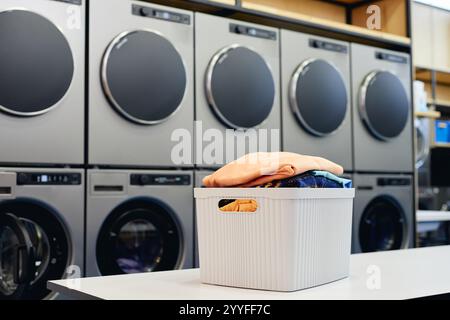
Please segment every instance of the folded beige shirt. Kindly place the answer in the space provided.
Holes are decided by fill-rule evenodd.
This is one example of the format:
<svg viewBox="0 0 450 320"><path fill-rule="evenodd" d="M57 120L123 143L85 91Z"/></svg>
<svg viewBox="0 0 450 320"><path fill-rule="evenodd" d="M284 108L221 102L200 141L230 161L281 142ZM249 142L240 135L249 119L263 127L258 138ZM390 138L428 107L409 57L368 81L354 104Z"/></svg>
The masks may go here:
<svg viewBox="0 0 450 320"><path fill-rule="evenodd" d="M264 184L275 180L279 180L287 178L312 170L328 171L336 175L343 175L343 168L337 164L321 157L309 156L286 152L260 152L248 154L236 160L229 163L203 179L203 185L207 187L252 187Z"/></svg>

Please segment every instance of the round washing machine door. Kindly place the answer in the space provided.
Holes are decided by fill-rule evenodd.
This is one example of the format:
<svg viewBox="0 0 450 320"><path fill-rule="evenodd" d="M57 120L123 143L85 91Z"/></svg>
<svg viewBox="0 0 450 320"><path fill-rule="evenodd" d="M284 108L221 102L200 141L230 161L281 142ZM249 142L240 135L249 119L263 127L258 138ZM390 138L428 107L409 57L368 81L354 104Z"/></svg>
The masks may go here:
<svg viewBox="0 0 450 320"><path fill-rule="evenodd" d="M98 237L96 249L97 264L102 275L106 275L171 270L179 268L183 250L182 233L172 210L161 202L151 199L135 199L126 202L114 209L104 222Z"/></svg>
<svg viewBox="0 0 450 320"><path fill-rule="evenodd" d="M71 257L69 239L64 227L54 211L44 204L32 200L23 199L7 201L0 203L0 299L31 299L35 300L49 297L51 293L47 288L47 281L63 278Z"/></svg>
<svg viewBox="0 0 450 320"><path fill-rule="evenodd" d="M46 18L30 11L17 9L0 12L0 110L8 114L18 116L36 116L47 112L58 105L58 102L62 100L68 91L72 81L74 72L74 62L72 53L68 42L58 27Z"/></svg>
<svg viewBox="0 0 450 320"><path fill-rule="evenodd" d="M403 248L406 237L406 230L407 230L405 214L400 204L393 198L389 196L379 196L370 202L365 209L361 218L359 228L359 241L362 252L367 252L392 250Z"/></svg>
<svg viewBox="0 0 450 320"><path fill-rule="evenodd" d="M366 76L360 89L359 96L359 112L362 120L372 135L380 140L387 141L400 135L406 126L408 118L410 106L409 100L405 89L400 79L395 75L388 71L374 71Z"/></svg>
<svg viewBox="0 0 450 320"><path fill-rule="evenodd" d="M289 86L289 99L291 108L297 119L305 130L309 133L316 136L326 136L331 134L337 130L343 123L347 111L348 99L346 86L340 72L331 64L325 60L312 58L305 61L298 66L294 73Z"/></svg>
<svg viewBox="0 0 450 320"><path fill-rule="evenodd" d="M429 119L415 119L416 143L416 168L418 169L422 167L426 161L429 155L430 148L429 133L428 135L429 127Z"/></svg>
<svg viewBox="0 0 450 320"><path fill-rule="evenodd" d="M272 73L268 64L261 55L249 48L236 44L224 48L214 55L207 69L205 83L206 96L210 106L220 121L230 128L239 129L247 129L260 125L267 119L273 108L275 97L275 85Z"/></svg>
<svg viewBox="0 0 450 320"><path fill-rule="evenodd" d="M146 125L157 124L165 121L178 110L184 97L187 86L187 79L186 70L180 54L171 42L159 33L147 30L138 30L123 33L116 37L108 47L103 59L101 74L101 79L105 94L112 106L125 118L136 123Z"/></svg>

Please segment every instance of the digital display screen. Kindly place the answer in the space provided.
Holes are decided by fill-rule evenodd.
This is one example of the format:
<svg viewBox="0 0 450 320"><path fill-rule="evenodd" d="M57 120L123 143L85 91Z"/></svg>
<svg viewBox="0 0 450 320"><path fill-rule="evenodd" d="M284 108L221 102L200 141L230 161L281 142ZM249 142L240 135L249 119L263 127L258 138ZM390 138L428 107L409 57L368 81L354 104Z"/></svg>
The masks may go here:
<svg viewBox="0 0 450 320"><path fill-rule="evenodd" d="M81 174L77 173L68 174L64 173L28 173L22 172L17 175L17 183L20 185L77 185L81 184Z"/></svg>
<svg viewBox="0 0 450 320"><path fill-rule="evenodd" d="M189 175L164 175L142 174L132 174L130 181L131 185L190 185L191 180Z"/></svg>
<svg viewBox="0 0 450 320"><path fill-rule="evenodd" d="M155 11L155 17L162 19L170 19L171 17L171 16L168 12L160 11Z"/></svg>

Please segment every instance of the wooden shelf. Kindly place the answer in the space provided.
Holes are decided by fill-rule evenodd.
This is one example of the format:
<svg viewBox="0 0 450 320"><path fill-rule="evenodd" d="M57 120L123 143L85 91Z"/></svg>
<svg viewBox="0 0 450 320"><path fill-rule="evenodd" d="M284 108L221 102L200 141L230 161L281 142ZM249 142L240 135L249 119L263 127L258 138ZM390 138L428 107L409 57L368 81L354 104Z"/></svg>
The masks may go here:
<svg viewBox="0 0 450 320"><path fill-rule="evenodd" d="M372 1L364 0L332 0L332 2L336 3L340 3L346 5L358 5L370 2Z"/></svg>
<svg viewBox="0 0 450 320"><path fill-rule="evenodd" d="M434 107L438 111L440 111L446 115L450 114L450 69L433 69L421 66L415 66L415 79L418 80L423 81L425 85L425 89L428 97L427 104Z"/></svg>
<svg viewBox="0 0 450 320"><path fill-rule="evenodd" d="M438 99L434 101L434 105L436 106L443 107L449 107L450 109L450 100L446 100Z"/></svg>
<svg viewBox="0 0 450 320"><path fill-rule="evenodd" d="M450 108L450 100L445 100L439 99L435 100L429 99L427 102L428 105L433 106L442 107L446 107Z"/></svg>
<svg viewBox="0 0 450 320"><path fill-rule="evenodd" d="M416 67L416 79L419 80L426 82L431 82L432 80L432 72L434 71L436 74L436 80L437 84L446 85L446 86L450 86L450 70L445 69L435 70L425 68L417 66Z"/></svg>
<svg viewBox="0 0 450 320"><path fill-rule="evenodd" d="M450 143L434 143L430 146L433 148L450 148Z"/></svg>
<svg viewBox="0 0 450 320"><path fill-rule="evenodd" d="M343 41L351 42L403 52L411 53L411 40L408 36L407 23L407 14L409 6L409 0L283 0L142 0L147 2L176 7L182 9L210 14L278 28L296 31ZM365 10L370 3L380 5L382 10L382 27L380 31L368 30L365 24L367 14ZM401 28L396 30L398 24ZM355 21L351 21L352 16ZM363 20L364 24L360 25ZM354 13L350 13L353 9Z"/></svg>
<svg viewBox="0 0 450 320"><path fill-rule="evenodd" d="M300 23L307 23L312 24L318 27L325 26L334 29L372 38L378 38L382 40L399 44L405 46L410 46L412 40L408 37L386 32L372 30L359 26L345 23L345 9L325 2L322 5L324 9L326 5L334 7L334 11L320 10L322 9L316 1L313 7L307 7L305 2L297 1L295 5L292 1L287 1L283 7L279 3L277 7L272 6L274 2L270 0L245 0L241 3L243 8L256 12L264 12L272 15L294 19ZM297 12L295 9L301 10L305 12ZM343 11L340 14L339 10Z"/></svg>
<svg viewBox="0 0 450 320"><path fill-rule="evenodd" d="M207 0L213 2L221 3L229 5L236 5L236 4L235 0Z"/></svg>
<svg viewBox="0 0 450 320"><path fill-rule="evenodd" d="M441 117L441 113L437 111L428 111L422 112L418 111L413 114L417 117L426 118L433 118L437 119Z"/></svg>

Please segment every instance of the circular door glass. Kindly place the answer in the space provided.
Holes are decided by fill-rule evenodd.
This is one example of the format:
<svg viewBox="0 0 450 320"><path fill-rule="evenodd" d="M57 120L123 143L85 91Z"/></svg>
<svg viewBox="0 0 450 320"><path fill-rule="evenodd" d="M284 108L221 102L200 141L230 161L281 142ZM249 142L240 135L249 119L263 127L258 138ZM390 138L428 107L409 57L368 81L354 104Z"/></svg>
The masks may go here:
<svg viewBox="0 0 450 320"><path fill-rule="evenodd" d="M31 116L44 113L57 104L65 95L69 88L72 81L74 70L73 56L69 45L66 39L59 29L51 22L42 16L25 10L13 10L0 12L0 109L7 113L22 116Z"/></svg>
<svg viewBox="0 0 450 320"><path fill-rule="evenodd" d="M390 250L400 249L402 247L405 236L406 224L403 210L397 202L396 200L386 196L382 196L371 201L365 209L360 222L359 235L360 244L362 252L368 252Z"/></svg>
<svg viewBox="0 0 450 320"><path fill-rule="evenodd" d="M359 107L361 118L371 133L377 138L383 140L388 140L399 136L406 126L410 108L408 96L402 83L399 78L390 72L384 71L377 71L370 74L365 78L360 91L360 96Z"/></svg>
<svg viewBox="0 0 450 320"><path fill-rule="evenodd" d="M100 271L104 275L158 271L165 270L172 270L178 267L179 259L182 251L181 234L171 210L163 205L149 200L135 200L126 203L116 208L105 221L98 238L97 245L97 261Z"/></svg>
<svg viewBox="0 0 450 320"><path fill-rule="evenodd" d="M70 259L70 252L69 239L66 231L56 214L51 208L41 203L26 199L4 201L0 205L0 215L10 213L17 217L33 250L33 260L32 273L27 276L26 290L18 290L19 286L24 284L18 282L14 274L19 274L17 259L17 253L2 250L2 271L5 276L6 281L2 278L0 282L0 287L3 298L16 299L43 299L51 293L47 288L47 281L57 279L63 278ZM16 237L9 232L2 232L2 242L1 246L5 249L17 242Z"/></svg>
<svg viewBox="0 0 450 320"><path fill-rule="evenodd" d="M153 124L162 122L172 115L180 106L185 93L187 82L186 71L181 56L172 44L164 37L154 32L141 30L123 34L117 37L110 45L103 60L102 81L106 96L118 112L126 118L140 124Z"/></svg>
<svg viewBox="0 0 450 320"><path fill-rule="evenodd" d="M16 262L18 258L17 255L17 248L21 245L18 237L16 233L11 227L7 226L0 226L0 291L3 295L10 296L17 290L18 284L16 280L15 274L17 265Z"/></svg>
<svg viewBox="0 0 450 320"><path fill-rule="evenodd" d="M160 231L156 227L155 225L148 221L140 219L136 219L129 222L120 228L116 245L116 252L118 253L116 261L121 270L125 273L150 272L154 270L161 260L163 253L163 238Z"/></svg>
<svg viewBox="0 0 450 320"><path fill-rule="evenodd" d="M274 103L275 95L275 86L273 77L270 69L266 61L256 52L248 48L236 45L233 45L222 50L213 57L208 68L206 79L206 93L209 104L220 120L226 125L232 128L239 129L251 128L259 125L266 120L271 112Z"/></svg>
<svg viewBox="0 0 450 320"><path fill-rule="evenodd" d="M339 71L332 65L326 61L319 59L309 59L302 63L296 70L292 78L291 82L289 95L291 107L298 120L305 130L311 134L318 136L323 136L331 134L338 129L343 122L347 111L347 106L348 100L346 87L343 79Z"/></svg>

